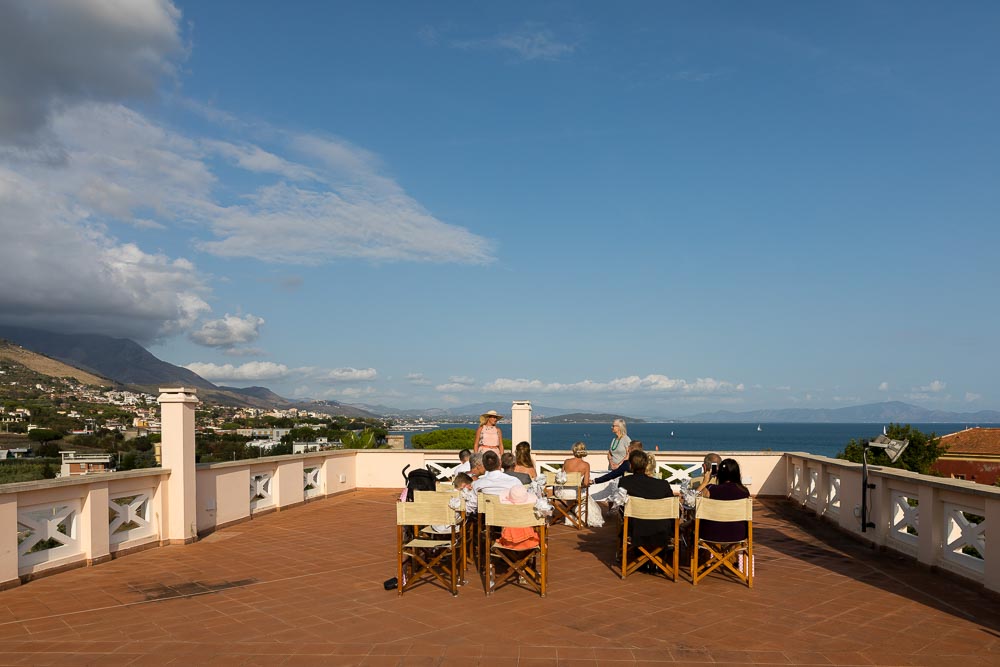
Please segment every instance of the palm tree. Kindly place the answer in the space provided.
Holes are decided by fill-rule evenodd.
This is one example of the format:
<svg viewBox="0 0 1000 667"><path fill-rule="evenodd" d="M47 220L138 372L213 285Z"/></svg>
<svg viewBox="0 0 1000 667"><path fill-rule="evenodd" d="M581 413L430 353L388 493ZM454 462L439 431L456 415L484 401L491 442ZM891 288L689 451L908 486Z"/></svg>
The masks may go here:
<svg viewBox="0 0 1000 667"><path fill-rule="evenodd" d="M370 429L365 429L361 431L348 431L341 437L341 441L345 449L360 449L377 448L374 431Z"/></svg>

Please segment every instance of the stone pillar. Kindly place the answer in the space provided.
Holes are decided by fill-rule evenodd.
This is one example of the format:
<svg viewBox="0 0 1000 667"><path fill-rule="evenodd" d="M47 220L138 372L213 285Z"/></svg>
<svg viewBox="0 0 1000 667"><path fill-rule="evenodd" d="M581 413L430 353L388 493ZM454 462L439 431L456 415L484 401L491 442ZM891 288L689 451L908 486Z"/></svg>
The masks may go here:
<svg viewBox="0 0 1000 667"><path fill-rule="evenodd" d="M516 447L518 443L525 441L530 444L532 442L531 431L531 419L532 409L530 401L514 401L512 405L512 446Z"/></svg>
<svg viewBox="0 0 1000 667"><path fill-rule="evenodd" d="M161 410L163 467L170 470L167 486L166 501L166 520L161 542L172 544L190 543L197 540L195 446L195 410L198 402L195 389L180 387L176 388L161 388L158 400Z"/></svg>
<svg viewBox="0 0 1000 667"><path fill-rule="evenodd" d="M109 493L108 484L104 482L90 487L84 499L80 517L80 523L81 545L86 556L88 565L93 565L110 560L109 505Z"/></svg>

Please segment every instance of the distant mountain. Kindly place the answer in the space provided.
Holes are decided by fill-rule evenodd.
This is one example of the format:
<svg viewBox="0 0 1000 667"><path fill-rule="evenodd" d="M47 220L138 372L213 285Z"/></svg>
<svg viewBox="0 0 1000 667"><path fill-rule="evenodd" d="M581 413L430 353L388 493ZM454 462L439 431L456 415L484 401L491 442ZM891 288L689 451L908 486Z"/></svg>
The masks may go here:
<svg viewBox="0 0 1000 667"><path fill-rule="evenodd" d="M112 386L116 384L113 380L101 377L44 355L27 349L15 343L0 338L0 360L5 360L19 364L43 376L52 377L70 377L85 385L98 386Z"/></svg>
<svg viewBox="0 0 1000 667"><path fill-rule="evenodd" d="M490 410L495 410L509 418L511 401L473 404L452 408L416 408L406 409L376 404L353 403L349 406L379 415L402 419L456 419L465 418L472 419ZM571 412L571 410L534 405L532 405L532 415L535 420L541 417L561 415Z"/></svg>
<svg viewBox="0 0 1000 667"><path fill-rule="evenodd" d="M374 418L378 418L383 413L369 411L356 406L328 400L318 400L314 401L305 401L294 404L301 410L305 410L349 417Z"/></svg>
<svg viewBox="0 0 1000 667"><path fill-rule="evenodd" d="M582 413L578 412L542 418L535 420L541 423L605 423L610 424L617 419L622 419L629 423L645 423L645 420L633 417L604 413Z"/></svg>
<svg viewBox="0 0 1000 667"><path fill-rule="evenodd" d="M93 334L64 334L18 327L0 326L0 338L6 338L26 348L120 383L154 388L173 385L209 389L214 389L215 385L189 370L160 360L132 340Z"/></svg>
<svg viewBox="0 0 1000 667"><path fill-rule="evenodd" d="M967 413L927 409L922 407L897 401L893 401L830 409L819 409L797 408L735 412L723 410L692 415L683 419L689 422L746 422L839 423L886 423L890 422L913 423L1000 423L1000 411L987 410Z"/></svg>

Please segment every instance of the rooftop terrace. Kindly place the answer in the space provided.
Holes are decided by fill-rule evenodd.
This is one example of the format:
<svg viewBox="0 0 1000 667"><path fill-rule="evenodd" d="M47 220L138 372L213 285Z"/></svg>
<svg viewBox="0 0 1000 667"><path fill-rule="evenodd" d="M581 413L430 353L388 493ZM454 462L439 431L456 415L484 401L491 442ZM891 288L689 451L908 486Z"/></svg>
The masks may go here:
<svg viewBox="0 0 1000 667"><path fill-rule="evenodd" d="M0 592L0 664L126 664L563 665L674 663L864 665L937 665L960 660L968 664L1000 664L1000 607L988 593L957 585L906 558L888 556L863 545L784 499L759 499L755 508L756 578L753 590L715 574L695 588L684 577L676 583L640 573L622 581L608 567L614 548L613 526L583 532L559 525L550 532L550 593L543 599L526 590L506 587L487 599L478 580L469 581L456 599L440 588L422 585L400 597L381 588L394 571L394 491L372 489L349 492L218 530L193 544L151 549L93 567L76 569Z"/></svg>

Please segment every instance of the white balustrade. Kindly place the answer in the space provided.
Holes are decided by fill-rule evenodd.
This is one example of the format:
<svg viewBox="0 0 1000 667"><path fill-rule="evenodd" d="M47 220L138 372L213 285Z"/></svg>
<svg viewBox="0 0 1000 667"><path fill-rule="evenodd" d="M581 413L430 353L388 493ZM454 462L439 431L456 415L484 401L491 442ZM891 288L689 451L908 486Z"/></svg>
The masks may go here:
<svg viewBox="0 0 1000 667"><path fill-rule="evenodd" d="M827 472L827 495L825 500L826 506L826 513L833 515L839 514L841 505L840 492L841 477L835 472Z"/></svg>
<svg viewBox="0 0 1000 667"><path fill-rule="evenodd" d="M273 490L273 482L274 474L269 471L251 473L249 482L250 496L250 506L251 512L271 507L274 505Z"/></svg>
<svg viewBox="0 0 1000 667"><path fill-rule="evenodd" d="M313 498L322 496L324 487L322 479L322 464L318 463L313 465L303 468L303 492L305 498Z"/></svg>
<svg viewBox="0 0 1000 667"><path fill-rule="evenodd" d="M151 501L154 493L154 489L148 489L141 492L115 496L109 498L109 532L111 544L118 544L155 535L156 529L152 522Z"/></svg>
<svg viewBox="0 0 1000 667"><path fill-rule="evenodd" d="M945 536L944 557L951 563L961 568L980 574L984 572L987 549L984 517L980 514L981 510L948 503L944 503Z"/></svg>
<svg viewBox="0 0 1000 667"><path fill-rule="evenodd" d="M18 542L18 570L40 564L69 558L83 553L79 537L79 515L82 503L74 499L51 504L31 506L19 509L17 514Z"/></svg>

